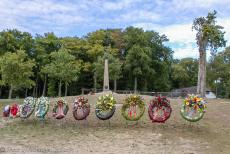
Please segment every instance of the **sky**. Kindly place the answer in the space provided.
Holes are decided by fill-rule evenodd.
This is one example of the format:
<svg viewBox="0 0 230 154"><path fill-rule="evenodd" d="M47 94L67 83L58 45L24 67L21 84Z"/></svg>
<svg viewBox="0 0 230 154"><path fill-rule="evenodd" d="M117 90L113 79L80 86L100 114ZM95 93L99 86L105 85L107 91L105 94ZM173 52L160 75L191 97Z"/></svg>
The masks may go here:
<svg viewBox="0 0 230 154"><path fill-rule="evenodd" d="M192 31L192 23L195 18L207 15L208 12L215 10L218 12L217 17L217 24L223 26L226 33L225 38L227 41L227 46L230 46L230 0L0 0L0 31L2 30L16 28L20 30L29 32L33 35L37 34L42 34L46 32L53 32L58 36L75 36L82 37L88 33L99 29L114 28L124 28L131 26L142 28L145 30L153 30L166 35L170 40L165 44L174 50L174 58L182 58L189 57L198 58L198 51L195 39L195 31Z"/></svg>

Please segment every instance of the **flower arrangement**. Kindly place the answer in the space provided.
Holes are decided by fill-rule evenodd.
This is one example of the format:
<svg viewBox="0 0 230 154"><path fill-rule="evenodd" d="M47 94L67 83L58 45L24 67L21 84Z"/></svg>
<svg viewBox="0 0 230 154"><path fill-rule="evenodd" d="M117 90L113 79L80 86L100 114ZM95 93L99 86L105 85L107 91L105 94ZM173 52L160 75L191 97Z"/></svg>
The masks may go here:
<svg viewBox="0 0 230 154"><path fill-rule="evenodd" d="M206 107L207 108L206 104L208 103L202 98L192 94L193 95L189 95L184 99L181 110L181 116L186 120L191 122L195 122L198 121L203 118L205 111Z"/></svg>
<svg viewBox="0 0 230 154"><path fill-rule="evenodd" d="M62 98L59 98L55 103L53 110L53 116L57 119L61 119L65 117L66 116L69 109L68 103Z"/></svg>
<svg viewBox="0 0 230 154"><path fill-rule="evenodd" d="M121 112L123 117L127 120L130 121L138 121L143 115L145 111L145 104L142 97L138 95L130 95L130 96L126 98L123 105L122 106ZM137 108L140 111L138 112L137 113Z"/></svg>
<svg viewBox="0 0 230 154"><path fill-rule="evenodd" d="M50 102L48 98L46 97L40 97L39 99L38 97L35 107L35 116L42 120L44 120L44 118L47 113L49 109Z"/></svg>
<svg viewBox="0 0 230 154"><path fill-rule="evenodd" d="M3 117L5 117L16 118L20 116L20 111L19 113L20 107L18 104L14 103L15 104L5 106L3 109Z"/></svg>
<svg viewBox="0 0 230 154"><path fill-rule="evenodd" d="M32 97L28 97L24 99L24 103L21 105L20 106L20 118L26 118L30 117L30 116L33 112L35 108L35 103L36 105L35 99Z"/></svg>
<svg viewBox="0 0 230 154"><path fill-rule="evenodd" d="M111 109L115 106L116 102L114 98L111 94L105 94L107 95L100 96L97 101L96 106L96 108L101 110L102 111L113 110Z"/></svg>
<svg viewBox="0 0 230 154"><path fill-rule="evenodd" d="M11 105L10 108L10 117L15 118L19 117L20 115L19 108L21 107L17 104L15 103Z"/></svg>
<svg viewBox="0 0 230 154"><path fill-rule="evenodd" d="M73 115L76 120L82 120L86 119L87 115L88 116L90 112L90 105L88 101L88 99L87 99L82 96L75 98L73 105L74 106L73 109Z"/></svg>
<svg viewBox="0 0 230 154"><path fill-rule="evenodd" d="M160 97L155 97L155 98L151 100L148 110L148 112L149 116L152 121L153 122L164 123L168 118L169 120L172 110L172 109L170 105L170 101L165 97L162 97L158 96Z"/></svg>
<svg viewBox="0 0 230 154"><path fill-rule="evenodd" d="M9 117L10 115L10 105L6 105L3 109L3 117Z"/></svg>
<svg viewBox="0 0 230 154"><path fill-rule="evenodd" d="M116 107L115 108L116 101L112 95L110 94L105 94L107 95L100 96L97 101L96 105L96 109L95 112L97 117L102 120L106 120L110 119L113 115L115 111Z"/></svg>
<svg viewBox="0 0 230 154"><path fill-rule="evenodd" d="M191 107L195 110L198 110L200 112L204 112L206 107L206 101L202 98L201 98L196 95L188 95L188 97L184 99L184 105L190 107Z"/></svg>

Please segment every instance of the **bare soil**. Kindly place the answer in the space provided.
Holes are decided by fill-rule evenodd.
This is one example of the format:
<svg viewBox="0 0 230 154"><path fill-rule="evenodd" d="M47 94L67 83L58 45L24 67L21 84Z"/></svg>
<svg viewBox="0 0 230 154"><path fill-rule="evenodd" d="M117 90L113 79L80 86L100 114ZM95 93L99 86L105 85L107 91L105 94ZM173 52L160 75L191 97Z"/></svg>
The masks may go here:
<svg viewBox="0 0 230 154"><path fill-rule="evenodd" d="M146 103L146 110L144 115L138 123L138 124L126 122L121 115L121 106L125 95L114 95L118 102L115 114L110 120L104 121L98 120L95 115L94 108L98 94L86 96L91 104L91 112L87 120L81 121L76 121L72 115L72 103L75 97L67 97L66 99L69 103L70 109L65 119L57 120L52 117L52 107L55 99L51 99L51 105L50 110L46 118L45 122L41 122L32 115L29 119L24 120L18 119L6 119L0 116L0 153L7 153L11 154L16 153L68 153L80 154L95 153L102 154L107 153L111 154L136 153L146 154L163 153L189 154L206 153L210 154L223 153L230 154L230 100L216 99L208 100L208 107L204 117L201 121L194 123L186 122L180 115L180 108L182 103L182 99L171 99L171 104L173 111L169 120L164 124L152 123L149 119L147 109L151 96L143 96ZM0 100L0 110L6 104L13 101ZM15 100L21 103L22 100Z"/></svg>

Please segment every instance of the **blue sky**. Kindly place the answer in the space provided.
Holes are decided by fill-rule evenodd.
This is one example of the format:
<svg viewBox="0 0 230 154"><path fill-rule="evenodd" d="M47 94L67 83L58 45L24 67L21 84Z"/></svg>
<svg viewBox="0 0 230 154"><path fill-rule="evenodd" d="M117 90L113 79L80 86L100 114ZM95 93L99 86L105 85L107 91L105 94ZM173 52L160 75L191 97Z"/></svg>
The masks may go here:
<svg viewBox="0 0 230 154"><path fill-rule="evenodd" d="M130 26L140 27L146 30L153 30L166 35L170 41L166 44L175 51L174 56L176 58L192 57L197 58L198 56L198 51L195 42L195 32L192 31L192 22L195 17L206 16L209 11L217 10L218 14L218 23L226 28L224 30L226 33L225 38L228 42L227 45L230 45L230 0L150 0L0 0L0 30L15 28L32 33L33 35L37 33L42 34L46 32L53 32L59 36L81 36L85 35L89 32L102 28L123 28Z"/></svg>

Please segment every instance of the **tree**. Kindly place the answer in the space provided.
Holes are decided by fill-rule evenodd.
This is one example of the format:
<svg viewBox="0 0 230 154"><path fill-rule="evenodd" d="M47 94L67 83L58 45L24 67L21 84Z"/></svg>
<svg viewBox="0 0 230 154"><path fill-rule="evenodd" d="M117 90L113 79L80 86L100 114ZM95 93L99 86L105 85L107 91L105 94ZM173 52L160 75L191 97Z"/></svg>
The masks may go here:
<svg viewBox="0 0 230 154"><path fill-rule="evenodd" d="M197 82L198 66L198 61L195 59L189 58L186 58L182 59L178 62L173 64L172 67L172 72L173 86L176 88L182 88L186 87L195 86Z"/></svg>
<svg viewBox="0 0 230 154"><path fill-rule="evenodd" d="M10 86L10 88L8 98L11 99L13 90L21 88L30 88L34 85L34 81L30 79L33 75L32 69L35 65L35 64L34 60L30 60L26 54L25 51L21 50L16 51L18 52L12 53L8 52L3 55L0 59L0 72L2 79L2 80L1 84Z"/></svg>
<svg viewBox="0 0 230 154"><path fill-rule="evenodd" d="M146 31L145 33L145 37L146 43L145 47L149 47L150 48L150 52L151 64L150 66L153 72L154 73L149 74L148 79L148 83L152 83L153 84L148 84L148 88L145 88L149 90L162 91L166 91L170 90L171 84L170 73L171 75L171 67L173 59L173 52L170 48L165 46L164 43L170 40L164 35L165 34L161 35L157 32L153 31ZM147 83L146 81L145 84Z"/></svg>
<svg viewBox="0 0 230 154"><path fill-rule="evenodd" d="M2 55L6 52L15 52L18 50L25 50L29 57L32 57L34 53L33 49L34 45L34 41L30 33L26 32L22 32L16 29L11 29L13 30L8 30L0 32L0 55Z"/></svg>
<svg viewBox="0 0 230 154"><path fill-rule="evenodd" d="M199 50L199 67L198 78L197 89L197 93L201 95L201 97L205 97L206 81L206 50L209 48L213 54L214 53L215 53L219 47L221 47L225 46L226 42L224 39L224 32L222 31L223 27L216 25L216 16L217 12L215 11L208 13L207 17L201 17L197 18L193 21L193 25L192 28L197 32L196 35L196 39Z"/></svg>
<svg viewBox="0 0 230 154"><path fill-rule="evenodd" d="M125 70L129 72L131 76L134 76L134 90L136 93L137 89L137 79L139 78L143 78L147 76L152 71L150 67L151 60L148 54L149 54L149 48L142 48L138 45L133 45L133 47L129 50L127 55L126 58L125 66Z"/></svg>
<svg viewBox="0 0 230 154"><path fill-rule="evenodd" d="M46 93L47 78L47 74L41 71L41 68L45 66L45 65L50 63L50 53L55 52L59 50L61 46L61 43L57 36L56 37L54 33L45 33L44 36L38 35L35 38L35 56L37 67L36 74L37 72L37 77L36 82L38 79L38 74L43 81L43 86L42 95L44 96ZM38 84L37 81L36 84Z"/></svg>
<svg viewBox="0 0 230 154"><path fill-rule="evenodd" d="M61 96L62 82L66 83L65 84L65 96L67 93L67 87L70 82L77 80L80 70L80 66L78 62L76 60L75 62L75 57L70 54L69 54L67 50L63 48L62 48L58 50L60 51L54 52L53 52L50 54L51 58L51 63L48 64L43 67L42 70L43 73L47 73L49 77L56 79L59 81L59 85L58 96Z"/></svg>
<svg viewBox="0 0 230 154"><path fill-rule="evenodd" d="M208 63L207 72L208 77L207 81L208 85L211 89L216 91L218 97L219 96L225 97L229 98L230 96L230 77L229 79L230 73L230 47L227 47L224 51L220 52L216 55L212 56L210 62Z"/></svg>

